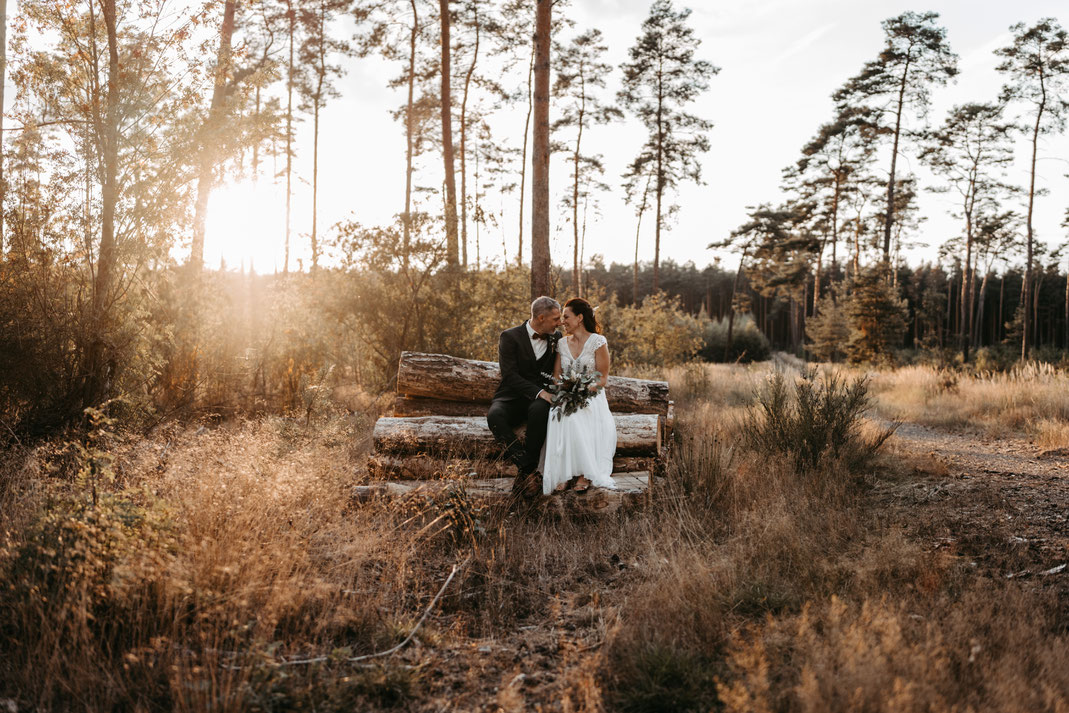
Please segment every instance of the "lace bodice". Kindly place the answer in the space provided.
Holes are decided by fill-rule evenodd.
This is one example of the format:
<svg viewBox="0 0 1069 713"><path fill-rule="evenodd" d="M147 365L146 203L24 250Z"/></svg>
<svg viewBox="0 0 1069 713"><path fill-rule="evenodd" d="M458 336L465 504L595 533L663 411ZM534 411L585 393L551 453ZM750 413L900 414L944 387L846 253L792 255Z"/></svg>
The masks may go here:
<svg viewBox="0 0 1069 713"><path fill-rule="evenodd" d="M561 356L561 365L562 369L567 368L570 363L574 362L581 366L585 366L591 370L595 369L595 351L602 346L607 344L607 340L603 335L595 333L589 336L578 356L573 357L566 338L561 338L557 343L557 349Z"/></svg>

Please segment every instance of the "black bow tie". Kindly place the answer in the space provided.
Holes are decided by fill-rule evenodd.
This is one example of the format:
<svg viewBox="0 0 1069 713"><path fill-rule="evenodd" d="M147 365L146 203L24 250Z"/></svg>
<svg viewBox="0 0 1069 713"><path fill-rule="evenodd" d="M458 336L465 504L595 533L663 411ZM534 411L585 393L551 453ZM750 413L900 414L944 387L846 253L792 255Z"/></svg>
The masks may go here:
<svg viewBox="0 0 1069 713"><path fill-rule="evenodd" d="M553 337L551 333L546 334L535 332L532 338L534 339L538 339L542 340L551 341Z"/></svg>

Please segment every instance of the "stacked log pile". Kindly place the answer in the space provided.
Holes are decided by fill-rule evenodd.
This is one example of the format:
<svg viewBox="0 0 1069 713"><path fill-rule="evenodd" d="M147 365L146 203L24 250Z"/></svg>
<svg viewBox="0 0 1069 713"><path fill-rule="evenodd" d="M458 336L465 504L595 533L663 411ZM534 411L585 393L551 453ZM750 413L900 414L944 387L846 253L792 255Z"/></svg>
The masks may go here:
<svg viewBox="0 0 1069 713"><path fill-rule="evenodd" d="M515 477L515 467L502 459L503 448L492 436L484 418L500 379L498 363L463 359L446 355L403 351L400 363L393 415L381 418L376 422L373 433L374 452L369 461L371 475L384 479L424 480L470 475L485 479ZM663 457L674 417L667 382L609 376L606 393L617 426L618 442L614 466L614 473L648 473L656 470ZM522 427L516 431L522 437Z"/></svg>

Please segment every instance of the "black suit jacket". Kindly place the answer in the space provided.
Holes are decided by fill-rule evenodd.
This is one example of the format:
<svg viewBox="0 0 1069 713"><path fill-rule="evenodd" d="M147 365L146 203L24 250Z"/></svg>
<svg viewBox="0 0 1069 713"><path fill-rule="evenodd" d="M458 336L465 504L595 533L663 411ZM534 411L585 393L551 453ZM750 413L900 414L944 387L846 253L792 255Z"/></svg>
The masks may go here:
<svg viewBox="0 0 1069 713"><path fill-rule="evenodd" d="M502 332L499 341L499 362L502 378L493 399L509 401L522 398L530 400L537 398L538 392L545 388L549 382L547 376L552 374L556 355L555 344L560 335L552 335L542 359L536 359L525 323Z"/></svg>

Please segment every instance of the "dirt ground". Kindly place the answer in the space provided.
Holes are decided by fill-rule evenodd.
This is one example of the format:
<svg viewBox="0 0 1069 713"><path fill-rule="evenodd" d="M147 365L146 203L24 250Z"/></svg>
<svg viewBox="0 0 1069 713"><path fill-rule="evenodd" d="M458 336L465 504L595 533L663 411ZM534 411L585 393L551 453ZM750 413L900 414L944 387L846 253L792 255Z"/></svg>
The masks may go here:
<svg viewBox="0 0 1069 713"><path fill-rule="evenodd" d="M981 575L1026 581L1031 586L1055 591L1069 613L1069 449L1043 452L1024 438L988 438L964 432L947 432L909 423L900 424L892 444L892 455L913 465L909 475L877 482L871 492L872 504L904 527L910 538L969 562ZM613 560L593 570L584 592L562 592L553 605L554 617L521 623L506 637L486 641L446 636L439 646L412 648L403 657L422 666L428 694L421 707L427 710L596 710L597 687L592 685L598 664L598 650L631 578L638 575L643 563Z"/></svg>
<svg viewBox="0 0 1069 713"><path fill-rule="evenodd" d="M902 511L903 519L912 535L964 558L992 576L1033 581L1036 586L1056 589L1069 607L1069 448L1042 450L1023 437L988 437L975 433L945 431L905 422L898 427L891 447L914 463L914 477L895 484L878 484L874 496L886 505Z"/></svg>

